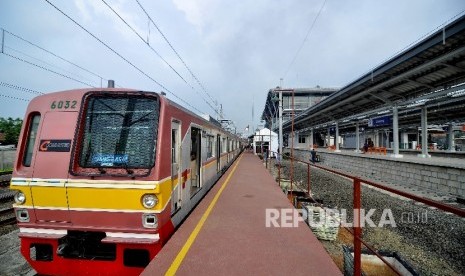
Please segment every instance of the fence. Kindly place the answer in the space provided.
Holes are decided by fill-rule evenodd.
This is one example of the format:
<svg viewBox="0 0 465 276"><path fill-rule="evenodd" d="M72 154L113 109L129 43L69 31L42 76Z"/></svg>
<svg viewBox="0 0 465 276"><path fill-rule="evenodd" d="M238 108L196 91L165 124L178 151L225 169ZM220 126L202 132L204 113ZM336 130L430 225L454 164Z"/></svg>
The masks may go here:
<svg viewBox="0 0 465 276"><path fill-rule="evenodd" d="M16 153L16 149L11 149L7 148L9 149L0 149L0 171L13 168L13 165Z"/></svg>

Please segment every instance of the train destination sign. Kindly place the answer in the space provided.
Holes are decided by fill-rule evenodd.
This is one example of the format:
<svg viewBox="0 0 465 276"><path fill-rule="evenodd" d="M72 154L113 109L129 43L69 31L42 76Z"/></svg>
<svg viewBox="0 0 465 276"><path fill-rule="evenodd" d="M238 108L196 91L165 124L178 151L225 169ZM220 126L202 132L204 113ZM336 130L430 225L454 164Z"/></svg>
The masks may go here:
<svg viewBox="0 0 465 276"><path fill-rule="evenodd" d="M129 160L128 159L128 155L126 154L111 154L97 153L99 154L94 154L92 157L92 163L96 165L105 166L114 166L127 164Z"/></svg>
<svg viewBox="0 0 465 276"><path fill-rule="evenodd" d="M46 152L69 152L71 147L71 140L41 140L40 142L39 151Z"/></svg>

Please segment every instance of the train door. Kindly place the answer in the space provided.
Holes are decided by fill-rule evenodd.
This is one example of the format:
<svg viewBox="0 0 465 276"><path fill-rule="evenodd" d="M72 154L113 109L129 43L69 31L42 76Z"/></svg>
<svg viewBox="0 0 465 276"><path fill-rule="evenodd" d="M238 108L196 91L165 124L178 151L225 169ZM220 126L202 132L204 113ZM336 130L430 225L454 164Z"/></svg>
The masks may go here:
<svg viewBox="0 0 465 276"><path fill-rule="evenodd" d="M221 139L219 133L217 136L216 150L217 162L217 173L220 172L221 168Z"/></svg>
<svg viewBox="0 0 465 276"><path fill-rule="evenodd" d="M180 123L177 121L172 121L171 126L171 214L174 214L181 206L182 199L181 194L182 191L181 186L182 181L181 170L181 132Z"/></svg>
<svg viewBox="0 0 465 276"><path fill-rule="evenodd" d="M190 160L191 180L191 196L195 194L201 187L200 175L201 167L201 129L193 127L191 129L191 147Z"/></svg>
<svg viewBox="0 0 465 276"><path fill-rule="evenodd" d="M69 222L70 220L68 209L68 201L66 187L68 177L69 163L71 156L71 145L75 130L75 123L79 112L47 112L43 118L42 125L39 135L39 146L36 150L36 154L33 175L30 185L36 217L38 221ZM56 212L49 211L56 210Z"/></svg>

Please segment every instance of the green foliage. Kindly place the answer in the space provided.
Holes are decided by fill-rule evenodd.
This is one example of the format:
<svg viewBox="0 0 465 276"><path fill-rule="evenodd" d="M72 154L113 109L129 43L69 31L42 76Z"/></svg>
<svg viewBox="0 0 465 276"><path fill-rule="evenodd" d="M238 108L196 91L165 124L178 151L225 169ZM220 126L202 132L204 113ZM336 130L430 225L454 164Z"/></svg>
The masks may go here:
<svg viewBox="0 0 465 276"><path fill-rule="evenodd" d="M4 144L17 144L22 124L22 120L18 118L14 119L10 117L6 119L4 118L0 118L0 133L4 133L5 137L4 136L5 140L1 143Z"/></svg>

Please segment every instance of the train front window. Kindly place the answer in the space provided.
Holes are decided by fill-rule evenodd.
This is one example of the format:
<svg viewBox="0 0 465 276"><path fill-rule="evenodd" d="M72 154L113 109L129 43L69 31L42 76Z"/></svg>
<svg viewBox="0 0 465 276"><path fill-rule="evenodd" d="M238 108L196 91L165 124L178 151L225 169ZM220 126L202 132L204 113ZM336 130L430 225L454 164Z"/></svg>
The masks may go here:
<svg viewBox="0 0 465 276"><path fill-rule="evenodd" d="M79 161L79 165L84 168L136 168L147 169L153 167L154 163L157 134L158 129L159 107L159 103L158 98L127 94L123 95L113 95L109 96L105 95L93 95L88 98L87 107L85 111L85 120L83 133Z"/></svg>

